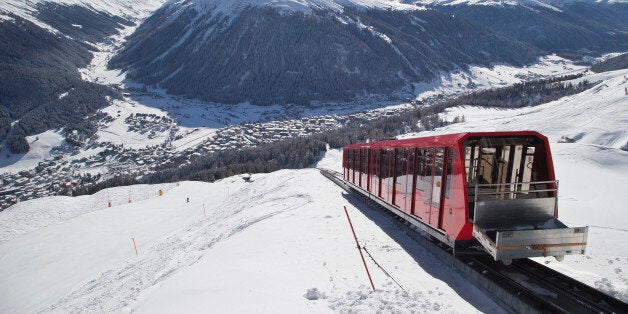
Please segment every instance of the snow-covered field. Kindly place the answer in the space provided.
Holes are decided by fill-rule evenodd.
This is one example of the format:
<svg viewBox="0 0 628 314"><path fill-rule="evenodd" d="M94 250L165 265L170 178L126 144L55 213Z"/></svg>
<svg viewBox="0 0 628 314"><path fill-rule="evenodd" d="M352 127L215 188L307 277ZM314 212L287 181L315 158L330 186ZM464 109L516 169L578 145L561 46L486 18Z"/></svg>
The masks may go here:
<svg viewBox="0 0 628 314"><path fill-rule="evenodd" d="M32 169L37 166L38 163L46 159L51 159L51 150L55 147L61 145L64 140L64 136L58 131L49 130L40 134L26 137L26 139L30 147L28 153L15 155L10 153L8 149L3 144L0 148L0 172L10 171L17 172L24 170Z"/></svg>
<svg viewBox="0 0 628 314"><path fill-rule="evenodd" d="M97 312L128 311L151 312L436 312L499 312L503 310L447 265L425 251L394 226L387 217L359 203L313 169L303 169L253 175L250 184L238 176L211 183L189 182L157 186L139 186L116 188L77 198L51 197L20 203L0 213L0 311L4 313L49 311L62 312L86 311ZM619 149L628 142L628 97L623 93L628 81L628 70L596 75L601 83L588 91L537 107L512 110L455 108L445 113L449 118L464 115L467 122L451 125L431 133L444 133L489 130L538 130L550 138L559 185L559 218L570 225L590 225L588 252L582 256L568 256L560 263L550 259L540 261L628 301L628 248L624 242L628 228L625 190L628 185L628 152ZM348 210L359 238L376 260L402 287L397 286L367 257L377 292L371 291L343 211L345 205ZM316 166L340 169L340 151L332 150ZM560 143L563 136L571 138L573 143ZM114 207L104 206L109 198ZM137 244L137 257L132 241ZM158 189L166 192L158 197Z"/></svg>
<svg viewBox="0 0 628 314"><path fill-rule="evenodd" d="M3 237L0 247L0 261L4 267L0 271L0 313L50 311L64 312L85 311L105 312L118 311L163 312L247 312L256 311L273 312L390 311L501 311L498 307L482 293L477 293L460 275L441 265L438 259L425 252L389 222L387 217L365 207L356 208L353 199L312 168L253 175L253 182L248 183L237 176L214 183L181 182L179 186L172 186L159 198L156 185L148 199L126 203L125 187L110 191L115 207L104 207L104 191L94 196L81 197L75 202L50 198L22 203L3 212L2 228L24 223L23 210L33 208L29 214L31 232L17 231ZM398 287L371 263L370 265L377 291L371 292L342 207L347 206L362 242L406 291ZM329 165L338 165L340 153L332 150L323 162ZM315 288L319 291L310 295L314 300L306 298L307 291ZM137 244L138 256L134 252L133 238Z"/></svg>
<svg viewBox="0 0 628 314"><path fill-rule="evenodd" d="M555 55L548 55L543 57L538 58L537 62L524 67L519 68L504 64L494 64L490 67L471 66L468 70L462 71L454 71L450 73L441 73L440 77L430 82L418 83L414 83L414 92L418 99L443 94L447 94L465 92L470 92L480 89L486 89L503 87L530 80L561 76L580 73L584 72L588 67L575 64L571 61Z"/></svg>

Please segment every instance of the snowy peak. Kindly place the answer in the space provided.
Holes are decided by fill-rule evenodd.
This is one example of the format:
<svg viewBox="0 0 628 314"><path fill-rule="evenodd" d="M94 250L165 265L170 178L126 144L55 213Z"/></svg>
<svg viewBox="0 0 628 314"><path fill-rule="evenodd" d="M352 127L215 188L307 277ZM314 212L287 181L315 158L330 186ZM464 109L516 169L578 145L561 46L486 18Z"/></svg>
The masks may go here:
<svg viewBox="0 0 628 314"><path fill-rule="evenodd" d="M275 8L283 12L299 12L310 13L316 10L323 10L342 11L343 8L347 7L368 8L402 10L413 10L422 9L421 5L404 3L402 0L182 0L171 0L168 4L187 5L194 5L197 9L204 10L211 10L217 12L225 13L229 15L239 12L248 7L268 7Z"/></svg>

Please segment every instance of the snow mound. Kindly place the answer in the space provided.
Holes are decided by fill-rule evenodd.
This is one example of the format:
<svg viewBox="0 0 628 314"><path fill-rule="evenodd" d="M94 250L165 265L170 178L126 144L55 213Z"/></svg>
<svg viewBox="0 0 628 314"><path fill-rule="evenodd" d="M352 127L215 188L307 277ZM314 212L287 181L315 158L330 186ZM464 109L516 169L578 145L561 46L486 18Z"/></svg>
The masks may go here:
<svg viewBox="0 0 628 314"><path fill-rule="evenodd" d="M311 300L317 300L325 296L316 288L310 288L312 289L308 289L308 290L304 296L306 299Z"/></svg>

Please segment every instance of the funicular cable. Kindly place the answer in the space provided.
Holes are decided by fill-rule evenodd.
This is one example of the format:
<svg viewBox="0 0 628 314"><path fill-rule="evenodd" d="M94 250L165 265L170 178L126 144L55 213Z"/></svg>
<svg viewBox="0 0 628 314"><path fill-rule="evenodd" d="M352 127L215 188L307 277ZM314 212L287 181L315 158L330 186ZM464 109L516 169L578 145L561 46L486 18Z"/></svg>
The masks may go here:
<svg viewBox="0 0 628 314"><path fill-rule="evenodd" d="M367 249L366 246L363 246L362 248L375 264L376 266L382 270L384 274L388 277L404 291L406 291L388 272L377 262Z"/></svg>

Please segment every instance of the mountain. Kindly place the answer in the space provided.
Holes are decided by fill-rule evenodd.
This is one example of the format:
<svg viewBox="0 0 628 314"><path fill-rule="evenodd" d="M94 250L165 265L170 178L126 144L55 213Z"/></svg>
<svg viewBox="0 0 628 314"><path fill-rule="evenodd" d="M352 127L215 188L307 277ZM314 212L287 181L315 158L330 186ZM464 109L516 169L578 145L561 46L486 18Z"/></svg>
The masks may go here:
<svg viewBox="0 0 628 314"><path fill-rule="evenodd" d="M292 103L306 104L313 100L348 100L371 93L393 95L402 98L412 96L412 83L429 81L439 73L465 68L469 65L489 65L493 63L526 64L547 53L585 49L603 51L628 49L628 42L622 17L628 17L622 4L619 12L606 14L600 5L594 4L598 11L582 24L577 23L585 7L555 11L551 8L516 5L499 7L492 11L490 6L440 6L427 9L416 4L397 1L369 0L344 0L272 1L250 0L242 1L187 0L167 2L140 26L108 66L126 70L128 78L166 89L169 93L216 102L231 103L250 102L255 104ZM517 30L536 23L542 24L519 34ZM495 23L489 21L495 16L499 17Z"/></svg>
<svg viewBox="0 0 628 314"><path fill-rule="evenodd" d="M219 102L235 103L247 101L257 104L286 103L306 103L312 100L347 100L366 93L389 94L403 89L408 82L428 80L441 70L453 70L457 65L502 62L521 64L532 61L540 53L538 49L509 39L483 27L477 27L464 20L432 10L423 10L415 7L411 10L399 10L352 6L342 7L342 11L331 5L339 2L323 1L310 3L309 11L304 9L287 11L286 7L254 6L250 3L246 6L210 6L206 3L188 1L167 4L146 20L130 38L125 48L111 61L110 66L128 70L128 78L163 87L172 93Z"/></svg>
<svg viewBox="0 0 628 314"><path fill-rule="evenodd" d="M35 134L54 128L59 128L72 123L80 123L86 116L108 103L107 96L115 96L115 91L103 86L83 81L78 69L88 65L93 56L94 44L100 43L110 36L119 34L120 29L133 25L137 17L132 15L147 11L150 5L140 5L141 1L120 0L110 1L106 4L99 1L69 0L55 2L2 0L0 4L0 142L7 137L7 145L13 153L25 153L29 148L23 136Z"/></svg>
<svg viewBox="0 0 628 314"><path fill-rule="evenodd" d="M501 34L529 44L549 52L568 53L581 53L585 51L598 53L628 50L628 4L592 4L581 2L576 2L564 6L559 9L554 7L521 5L500 5L496 6L482 5L453 5L437 7L441 11L446 12L465 19L475 24L487 27Z"/></svg>

